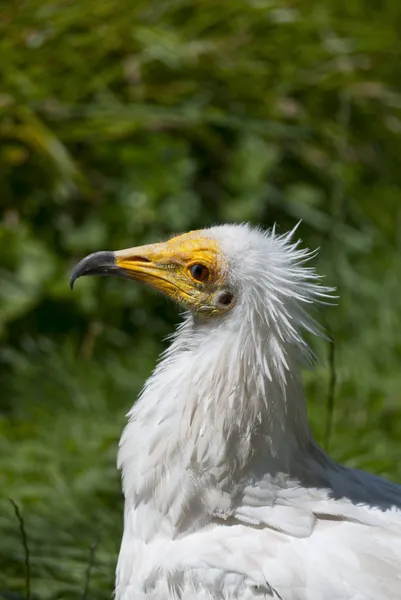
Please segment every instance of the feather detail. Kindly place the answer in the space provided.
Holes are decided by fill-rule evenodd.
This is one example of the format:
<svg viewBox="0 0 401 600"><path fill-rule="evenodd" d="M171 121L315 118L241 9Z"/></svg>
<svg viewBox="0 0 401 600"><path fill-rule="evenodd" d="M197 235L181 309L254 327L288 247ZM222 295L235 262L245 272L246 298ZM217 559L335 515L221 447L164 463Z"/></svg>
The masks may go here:
<svg viewBox="0 0 401 600"><path fill-rule="evenodd" d="M337 465L314 443L308 423L300 375L300 367L314 358L303 337L304 330L315 335L324 334L306 309L319 303L331 301L333 289L321 285L320 278L308 264L316 255L293 241L296 228L284 236L243 226L217 226L201 233L219 244L229 285L236 295L235 307L224 315L211 318L187 314L128 416L129 421L121 439L118 460L122 472L125 507L124 530L116 577L116 600L256 600L261 598L289 600L394 600L401 597L401 488L374 476Z"/></svg>

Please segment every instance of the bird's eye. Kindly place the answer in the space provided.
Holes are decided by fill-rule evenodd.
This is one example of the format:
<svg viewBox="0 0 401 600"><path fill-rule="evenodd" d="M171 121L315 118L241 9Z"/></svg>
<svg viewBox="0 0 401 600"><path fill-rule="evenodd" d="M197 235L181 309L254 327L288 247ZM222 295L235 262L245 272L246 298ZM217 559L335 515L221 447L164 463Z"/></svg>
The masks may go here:
<svg viewBox="0 0 401 600"><path fill-rule="evenodd" d="M191 275L195 280L200 282L204 282L208 279L209 275L209 269L205 266L201 264L193 264L189 269Z"/></svg>

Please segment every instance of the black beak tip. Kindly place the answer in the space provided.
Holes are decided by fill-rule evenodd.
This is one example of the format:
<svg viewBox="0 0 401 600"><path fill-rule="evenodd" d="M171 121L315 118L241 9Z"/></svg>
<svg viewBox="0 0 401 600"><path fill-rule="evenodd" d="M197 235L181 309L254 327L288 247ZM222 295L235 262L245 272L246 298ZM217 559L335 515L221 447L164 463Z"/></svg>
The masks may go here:
<svg viewBox="0 0 401 600"><path fill-rule="evenodd" d="M75 273L76 269L75 268L71 275L69 285L70 285L70 289L72 292L76 279L80 276Z"/></svg>
<svg viewBox="0 0 401 600"><path fill-rule="evenodd" d="M100 251L89 255L82 259L75 267L72 272L70 279L70 289L72 290L75 282L80 276L97 275L103 275L108 273L115 268L115 254L111 251Z"/></svg>

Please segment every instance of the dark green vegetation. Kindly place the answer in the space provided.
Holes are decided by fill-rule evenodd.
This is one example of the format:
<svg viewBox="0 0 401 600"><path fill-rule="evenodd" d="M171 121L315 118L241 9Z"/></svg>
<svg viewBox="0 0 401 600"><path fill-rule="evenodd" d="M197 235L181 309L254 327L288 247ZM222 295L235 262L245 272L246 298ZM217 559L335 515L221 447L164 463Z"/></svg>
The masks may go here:
<svg viewBox="0 0 401 600"><path fill-rule="evenodd" d="M2 4L0 20L0 208L0 491L0 593L25 594L24 555L18 521L8 497L16 501L23 515L31 554L31 597L41 599L110 598L122 524L122 502L115 460L117 441L128 410L178 317L176 308L154 293L131 282L94 278L79 281L73 295L68 288L69 271L77 260L93 250L120 248L161 239L170 234L218 222L251 220L284 231L303 218L299 233L309 247L322 246L316 267L339 292L339 306L323 309L319 315L335 340L336 393L333 412L328 407L328 392L331 375L328 343L312 340L313 347L324 359L314 372L305 373L310 413L316 437L340 461L401 481L401 94L400 61L401 4L396 0L329 0L293 2L282 0L82 0L78 1L23 0ZM89 578L86 572L93 545L94 562Z"/></svg>

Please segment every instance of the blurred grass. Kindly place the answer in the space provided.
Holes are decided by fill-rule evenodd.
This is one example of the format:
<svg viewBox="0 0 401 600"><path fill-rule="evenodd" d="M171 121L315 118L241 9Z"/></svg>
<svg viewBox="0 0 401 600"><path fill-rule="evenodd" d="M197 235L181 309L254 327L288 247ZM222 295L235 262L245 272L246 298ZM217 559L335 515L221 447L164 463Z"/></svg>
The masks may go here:
<svg viewBox="0 0 401 600"><path fill-rule="evenodd" d="M247 221L286 230L301 218L300 235L310 247L322 246L316 266L329 284L338 286L339 305L322 310L319 316L334 338L336 386L329 444L334 458L401 482L400 449L401 429L401 281L401 88L399 80L401 8L396 0L378 2L362 0L342 1L235 0L221 4L207 0L95 1L27 0L3 5L0 17L0 290L0 597L25 596L24 552L11 497L21 509L30 547L32 599L110 598L122 526L122 501L114 457L126 414L178 317L175 308L153 293L128 282L84 280L71 296L67 277L77 259L94 250L118 248L158 240L169 234L224 221ZM327 342L310 340L323 362L305 375L311 423L319 443L326 444L330 373ZM93 565L87 579L92 547Z"/></svg>

